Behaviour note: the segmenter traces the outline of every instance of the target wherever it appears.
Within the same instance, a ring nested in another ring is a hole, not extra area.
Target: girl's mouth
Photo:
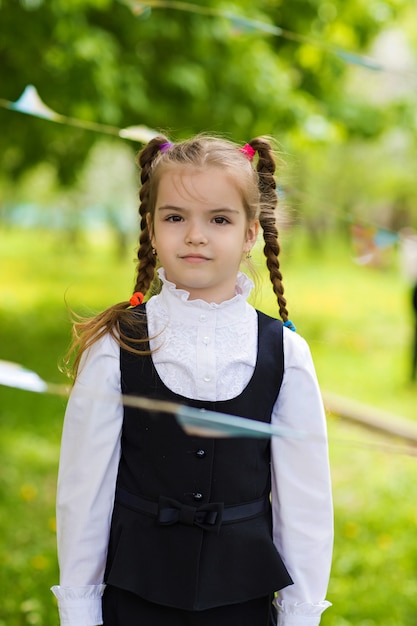
[[[188,254],[186,255],[180,257],[180,258],[185,261],[193,263],[197,263],[211,260],[209,258],[202,255],[196,254]]]

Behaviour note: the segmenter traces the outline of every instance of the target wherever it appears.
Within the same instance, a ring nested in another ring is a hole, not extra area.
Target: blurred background
[[[67,383],[58,366],[70,341],[69,309],[88,315],[131,296],[138,222],[137,217],[138,174],[135,164],[136,151],[159,130],[175,141],[201,131],[219,134],[242,144],[259,134],[275,138],[281,158],[278,173],[283,274],[290,316],[311,347],[327,408],[335,504],[336,532],[334,563],[328,598],[335,605],[322,616],[324,626],[410,626],[417,623],[416,455],[416,314],[412,296],[417,282],[417,4],[408,0],[260,0],[179,2],[114,0],[0,0],[0,359],[22,364],[52,383]],[[0,626],[57,625],[56,604],[48,588],[59,580],[55,551],[55,484],[65,398],[0,387]],[[277,316],[271,289],[263,276],[261,250],[254,258],[262,280],[253,301],[263,311]],[[370,422],[379,430],[362,427]]]

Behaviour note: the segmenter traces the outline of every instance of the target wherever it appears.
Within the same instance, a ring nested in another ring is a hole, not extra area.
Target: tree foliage
[[[292,131],[310,131],[312,115],[325,119],[344,133],[378,132],[382,124],[376,115],[368,114],[375,124],[363,128],[364,105],[344,92],[348,65],[333,51],[338,48],[360,52],[365,50],[374,37],[402,8],[403,0],[294,0],[263,0],[255,5],[251,2],[225,3],[215,0],[197,0],[193,5],[203,12],[179,11],[173,7],[149,9],[144,6],[136,13],[128,3],[112,0],[2,0],[0,7],[1,32],[0,55],[3,100],[16,101],[27,84],[34,84],[45,102],[55,111],[77,118],[123,127],[140,123],[181,137],[201,130],[220,133],[241,141],[261,132],[282,138]],[[0,119],[3,131],[0,139],[1,169],[7,176],[17,177],[36,162],[49,161],[55,165],[62,183],[72,183],[90,148],[98,138],[96,134],[80,129],[63,127],[2,109]],[[256,27],[255,19],[260,24],[284,28],[283,37],[267,33],[268,28]]]

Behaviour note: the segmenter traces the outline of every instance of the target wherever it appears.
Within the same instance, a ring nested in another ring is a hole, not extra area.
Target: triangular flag
[[[9,108],[24,113],[50,120],[56,120],[59,116],[59,115],[43,103],[36,89],[33,85],[27,85],[22,94],[18,100],[9,104]]]

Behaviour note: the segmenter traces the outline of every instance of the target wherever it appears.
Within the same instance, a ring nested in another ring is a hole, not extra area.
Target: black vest
[[[186,435],[173,416],[124,407],[121,452],[105,579],[107,583],[135,593],[151,602],[191,610],[201,610],[267,595],[293,583],[273,543],[270,501],[270,445],[268,439],[246,438],[207,438]],[[138,356],[122,349],[120,353],[122,393],[173,401],[191,406],[268,422],[281,385],[283,373],[282,323],[259,312],[258,353],[256,366],[250,382],[239,396],[227,401],[203,402],[182,397],[170,391],[159,378],[150,356]],[[141,305],[132,310],[132,315],[137,316],[137,336],[147,334],[145,306]]]

